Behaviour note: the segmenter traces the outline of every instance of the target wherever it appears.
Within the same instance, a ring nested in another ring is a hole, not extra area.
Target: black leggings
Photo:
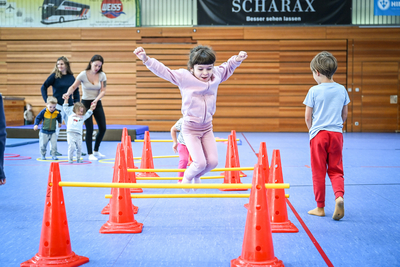
[[[93,125],[93,121],[92,117],[94,116],[95,119],[98,126],[98,133],[97,133],[95,142],[94,151],[98,151],[99,149],[100,144],[103,138],[106,131],[106,120],[101,100],[99,100],[94,111],[92,116],[88,118],[85,122],[86,130],[86,134],[85,138],[87,149],[88,154],[93,154],[92,145]],[[82,100],[82,102],[88,111],[93,100]]]

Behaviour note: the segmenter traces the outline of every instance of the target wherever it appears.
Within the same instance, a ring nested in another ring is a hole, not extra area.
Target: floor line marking
[[[314,245],[324,260],[326,262],[327,266],[332,267],[334,266],[327,256],[322,248],[319,244],[318,242],[312,234],[311,232],[306,225],[292,205],[288,199],[286,199],[287,201],[287,203],[298,220]]]
[[[327,256],[326,254],[315,238],[302,219],[288,199],[286,199],[287,201],[287,203],[298,220],[307,234],[314,245],[320,254],[321,256],[329,267],[334,267],[334,266]],[[257,157],[257,155],[255,151],[245,136],[243,132],[242,134],[248,144],[255,154]]]

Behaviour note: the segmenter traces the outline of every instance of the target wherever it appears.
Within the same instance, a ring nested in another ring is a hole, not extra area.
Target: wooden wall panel
[[[347,43],[347,52],[348,56],[347,57],[347,74],[346,72],[347,78],[347,86],[346,88],[349,95],[349,97],[351,101],[349,105],[348,106],[348,114],[346,122],[344,124],[343,130],[348,132],[352,132],[353,122],[353,104],[354,100],[352,95],[354,90],[353,89],[353,50],[354,46],[353,41],[352,39],[349,39]]]
[[[90,28],[82,28],[80,29],[81,33],[81,38],[79,39],[88,40],[94,40],[94,42],[98,42],[99,39],[110,40],[140,40],[141,38],[140,34],[138,34],[136,28],[127,27],[125,28],[112,28],[108,27],[104,28],[99,28],[95,29],[88,27]]]
[[[17,28],[19,29],[13,28],[2,28],[1,33],[0,40],[16,40],[18,41],[23,40],[27,41],[38,40],[49,40],[50,42],[54,40],[66,40],[81,39],[81,29],[77,28],[62,28],[61,30],[58,28]]]
[[[235,40],[250,39],[244,37],[244,29],[246,28],[240,27],[230,27],[220,28],[220,30],[217,30],[213,27],[197,27],[192,31],[194,32],[192,36],[193,39],[198,40],[210,40],[214,39],[223,40],[225,39],[230,40]],[[201,41],[198,42],[201,44]]]
[[[6,125],[9,126],[16,126],[23,125],[24,123],[23,113],[24,111],[24,99],[22,98],[18,98],[4,97],[3,95],[3,102],[5,114],[6,121]]]
[[[337,59],[339,66],[333,79],[349,89],[350,102],[348,122],[344,125],[348,131],[391,131],[395,128],[399,129],[400,122],[394,118],[399,116],[399,105],[392,105],[381,111],[383,119],[374,115],[385,104],[387,96],[399,93],[400,72],[396,73],[390,64],[400,64],[400,29],[373,29],[353,27],[202,27],[162,28],[63,28],[62,32],[57,28],[44,29],[26,28],[0,28],[0,91],[7,96],[21,96],[34,105],[34,111],[40,111],[44,106],[40,91],[40,87],[54,67],[56,59],[62,55],[69,57],[75,76],[85,68],[93,54],[101,54],[105,60],[104,70],[108,79],[107,93],[103,100],[108,124],[140,124],[149,125],[151,131],[168,131],[181,114],[181,98],[179,90],[176,86],[155,76],[136,57],[132,52],[137,46],[143,46],[150,57],[156,58],[172,69],[186,68],[189,50],[198,44],[211,46],[216,52],[218,65],[241,51],[247,51],[249,57],[228,80],[220,85],[217,100],[217,108],[213,124],[216,131],[297,131],[306,132],[303,101],[310,87],[315,85],[309,66],[313,57],[322,50],[330,51]]]
[[[362,123],[361,127],[362,131],[377,131],[377,129],[383,129],[380,131],[396,131],[398,127],[398,104],[390,104],[390,95],[398,95],[399,80],[398,79],[399,67],[399,62],[362,62],[362,82],[361,86],[362,92]],[[370,87],[375,87],[375,90]]]
[[[7,51],[7,42],[4,41],[0,41],[0,51]],[[0,30],[0,36],[1,34],[1,28]]]
[[[285,39],[294,40],[298,39],[302,40],[307,39],[319,39],[323,40],[326,39],[326,27],[244,27],[244,39],[279,39],[277,40]]]

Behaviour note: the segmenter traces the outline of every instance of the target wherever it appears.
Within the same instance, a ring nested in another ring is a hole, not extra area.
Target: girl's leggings
[[[343,140],[343,136],[341,132],[321,131],[310,141],[311,163],[312,175],[315,199],[319,208],[325,207],[325,178],[327,173],[329,176],[335,196],[335,199],[344,195],[344,177],[342,157]]]
[[[94,111],[92,116],[88,118],[85,122],[86,130],[85,143],[86,141],[87,150],[88,154],[93,154],[92,144],[93,126],[93,121],[92,117],[94,116],[95,119],[98,126],[98,133],[97,133],[95,142],[94,151],[98,151],[99,149],[100,144],[103,138],[106,131],[106,120],[101,100],[99,100]],[[88,111],[93,100],[82,100],[82,102]]]
[[[189,152],[186,146],[187,145],[185,145],[178,143],[178,147],[177,148],[179,155],[179,163],[178,168],[181,169],[186,169],[188,164],[189,156]],[[184,176],[184,172],[179,172],[178,175],[178,177],[182,177]]]
[[[202,124],[191,122],[184,121],[182,128],[182,132],[185,143],[193,162],[187,169],[184,174],[184,176],[189,182],[194,178],[198,178],[216,167],[218,163],[218,158],[217,147],[214,135],[212,129],[212,122]]]

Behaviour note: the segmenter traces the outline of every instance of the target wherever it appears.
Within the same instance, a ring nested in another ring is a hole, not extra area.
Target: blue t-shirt
[[[312,125],[309,131],[310,140],[316,136],[319,131],[323,130],[337,132],[342,132],[343,125],[342,114],[343,107],[349,103],[350,101],[348,94],[345,87],[335,82],[331,83],[324,83],[311,87],[303,103],[309,107],[313,108],[312,115]]]

